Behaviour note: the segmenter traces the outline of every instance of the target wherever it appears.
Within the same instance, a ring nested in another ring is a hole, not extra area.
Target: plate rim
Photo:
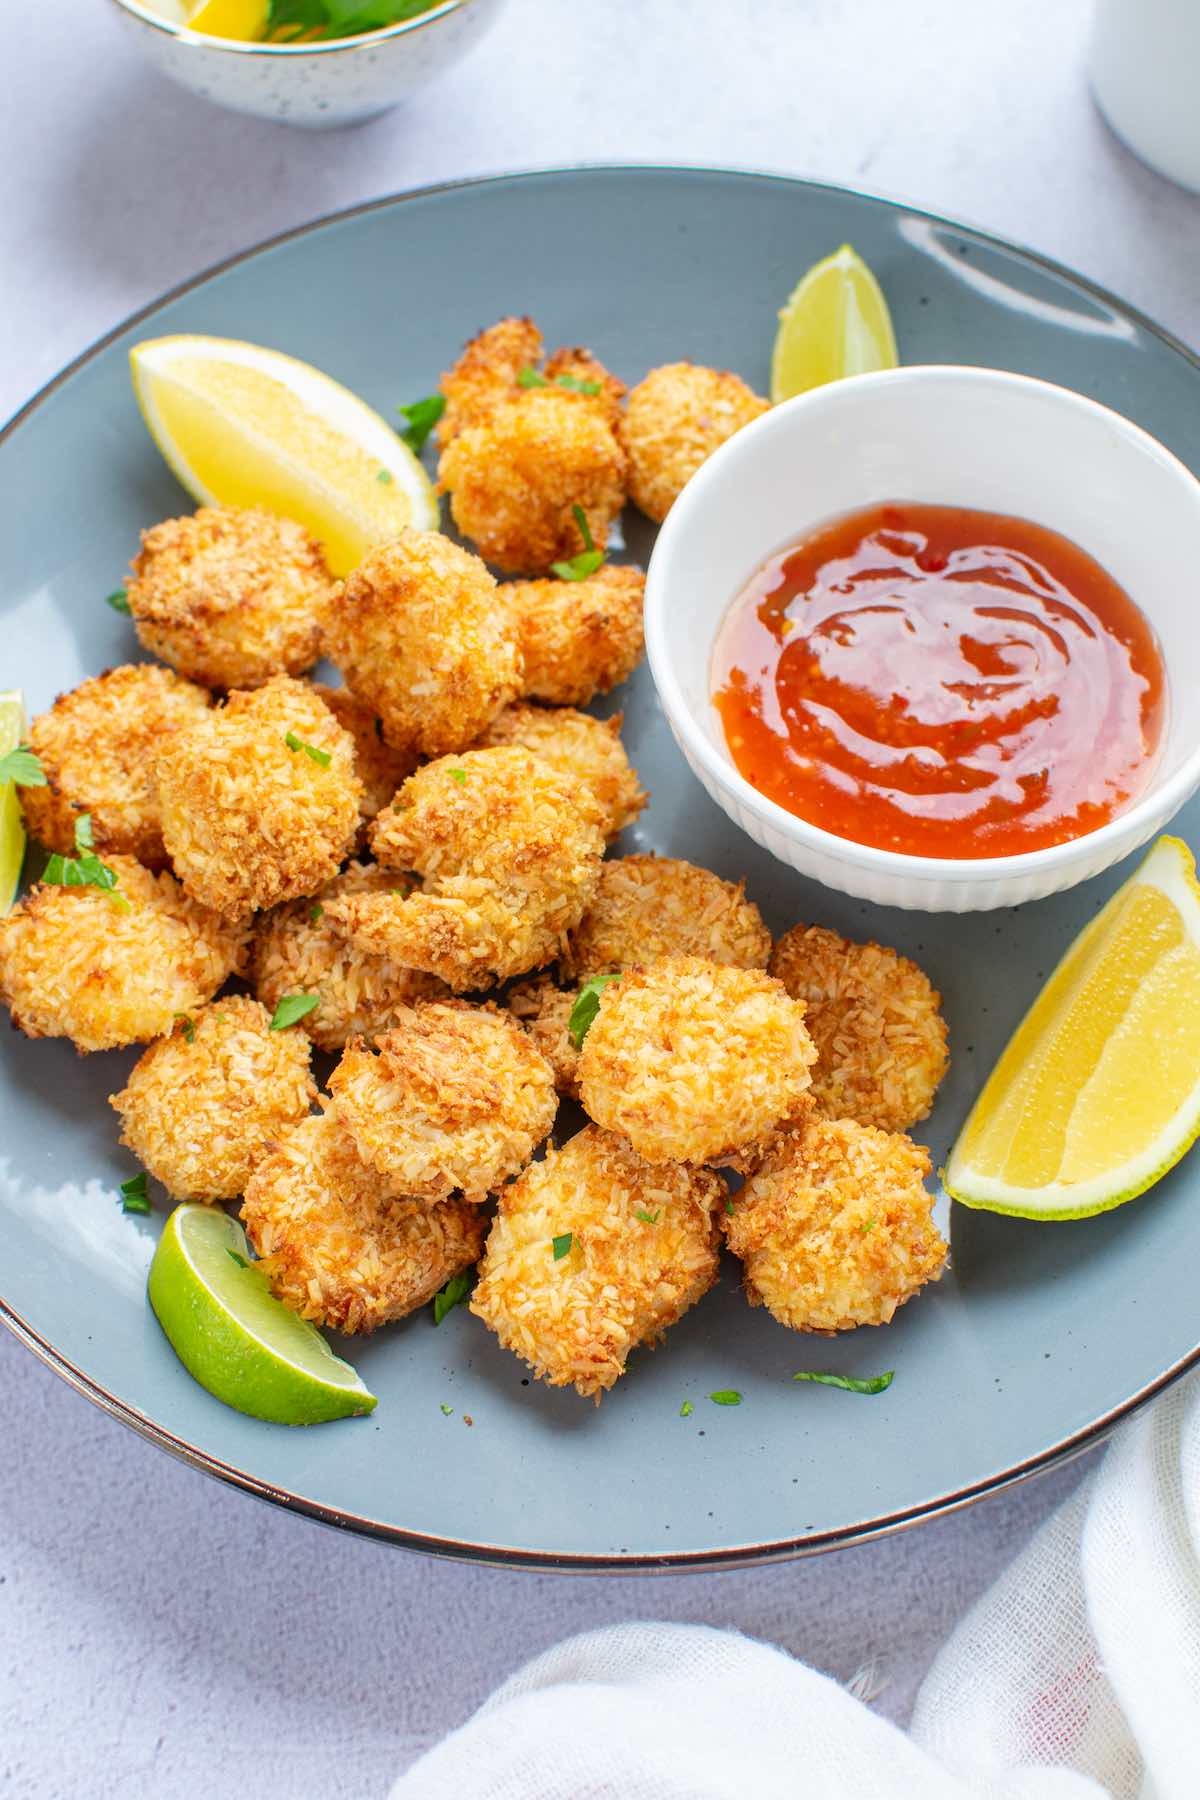
[[[719,1549],[630,1554],[529,1550],[426,1533],[307,1499],[193,1445],[104,1387],[46,1339],[0,1293],[0,1323],[74,1391],[169,1455],[236,1489],[327,1526],[444,1559],[498,1567],[570,1574],[601,1573],[617,1574],[732,1569],[793,1560],[881,1538],[955,1512],[1079,1456],[1200,1363],[1200,1343],[1125,1400],[1035,1455],[975,1482],[892,1513],[811,1534]],[[714,176],[772,182],[793,189],[866,199],[893,212],[921,219],[1022,259],[1068,283],[1139,327],[1200,371],[1200,354],[1148,315],[1090,277],[1016,239],[877,190],[775,170],[698,162],[629,162],[618,160],[545,165],[450,179],[378,196],[330,211],[245,246],[158,294],[97,337],[24,401],[0,428],[0,447],[65,383],[125,334],[164,308],[224,273],[292,241],[352,219],[446,193],[557,177],[599,174]]]

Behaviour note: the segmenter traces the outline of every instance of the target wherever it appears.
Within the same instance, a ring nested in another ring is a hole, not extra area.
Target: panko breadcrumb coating
[[[396,749],[433,757],[468,746],[521,688],[522,666],[513,616],[497,597],[496,582],[480,560],[440,534],[409,529],[372,552],[349,578],[331,609],[326,644],[352,692],[380,717],[386,741]]]
[[[655,367],[631,392],[619,430],[628,459],[629,498],[651,519],[661,523],[680,492],[704,461],[734,433],[769,409],[769,402],[755,394],[737,375],[686,362]]]
[[[828,1121],[812,1113],[799,1127],[782,1135],[722,1219],[729,1246],[744,1262],[746,1294],[753,1304],[764,1304],[779,1322],[797,1330],[827,1335],[860,1326],[888,1324],[898,1307],[942,1272],[948,1249],[932,1220],[932,1198],[923,1183],[930,1167],[928,1153],[906,1137],[842,1120]]]
[[[796,925],[774,947],[769,968],[793,997],[806,1003],[808,1028],[819,1053],[811,1091],[816,1108],[828,1118],[846,1118],[887,1131],[903,1131],[928,1115],[937,1087],[948,1068],[947,1029],[940,1010],[940,997],[920,968],[906,957],[873,942],[854,943],[823,927]]]
[[[278,676],[259,689],[231,693],[226,702],[171,739],[156,763],[165,844],[177,874],[193,897],[231,918],[311,893],[333,877],[358,834],[361,785],[354,771],[354,743],[308,683]]]
[[[500,746],[440,759],[419,769],[371,827],[374,852],[384,866],[418,871],[425,879],[423,889],[407,898],[381,894],[350,895],[327,904],[326,915],[361,948],[437,975],[458,991],[481,987],[542,966],[560,954],[567,932],[576,924],[596,884],[604,845],[602,814],[590,790],[565,780],[548,764],[520,746]]]
[[[314,1323],[349,1333],[368,1333],[423,1306],[451,1277],[478,1260],[486,1229],[486,1215],[478,1208],[454,1199],[432,1207],[423,1201],[391,1198],[383,1180],[364,1164],[334,1115],[309,1116],[288,1132],[255,1169],[247,1186],[240,1218],[277,1297]]]
[[[561,987],[548,973],[515,985],[505,994],[504,1003],[529,1034],[538,1050],[552,1069],[558,1091],[578,1101],[578,1065],[580,1053],[569,1032],[569,1021],[578,997],[578,989]]]
[[[403,1011],[394,1028],[378,1037],[373,1047],[364,1039],[351,1039],[329,1081],[335,1113],[362,1156],[397,1194],[437,1201],[458,1190],[466,1200],[478,1201],[523,1169],[551,1129],[558,1106],[552,1070],[526,1034],[508,1013],[455,1001],[421,1003]]]
[[[564,969],[581,982],[589,977],[667,956],[698,956],[713,962],[746,968],[766,968],[772,940],[757,907],[745,896],[743,883],[729,883],[706,869],[675,858],[633,855],[605,861],[590,902],[570,937]]]
[[[441,453],[438,472],[440,488],[449,495],[454,524],[488,562],[509,573],[543,574],[557,560],[571,559],[586,547],[572,510],[575,505],[583,509],[595,544],[602,549],[625,498],[626,458],[603,407],[587,396],[553,385],[525,390],[519,399],[501,402],[480,421],[461,430]]]
[[[416,768],[419,760],[414,753],[395,749],[384,741],[380,722],[373,710],[346,689],[314,683],[312,687],[353,741],[355,770],[364,788],[359,802],[362,821],[367,824],[390,802],[401,785]]]
[[[312,899],[297,900],[261,916],[253,943],[253,979],[257,997],[272,1015],[285,994],[317,994],[319,1004],[296,1024],[321,1050],[340,1050],[352,1036],[377,1034],[393,1027],[410,1003],[446,992],[437,978],[354,946],[325,915],[326,904],[346,895],[408,893],[412,886],[392,871],[354,861]]]
[[[553,704],[581,706],[625,680],[640,662],[644,647],[643,606],[645,575],[639,568],[605,563],[596,573],[577,582],[554,579],[507,582],[499,590],[512,608],[524,662],[524,691],[527,696]]]
[[[154,664],[123,665],[88,680],[57,699],[51,709],[32,720],[28,741],[41,760],[48,785],[22,789],[21,802],[27,828],[47,849],[73,856],[75,821],[80,813],[90,813],[96,851],[127,854],[150,867],[162,867],[166,860],[153,764],[165,740],[208,710],[212,700],[205,690]]]
[[[715,1283],[718,1267],[716,1218],[726,1190],[714,1172],[646,1162],[622,1139],[590,1125],[502,1191],[470,1307],[507,1348],[526,1361],[541,1380],[598,1398],[623,1374],[629,1353],[640,1344],[653,1344]],[[570,1235],[570,1249],[556,1260],[553,1239]]]
[[[544,342],[540,331],[530,318],[509,316],[471,338],[453,368],[442,375],[440,389],[447,403],[437,430],[437,442],[442,449],[466,426],[480,422],[501,401],[517,397],[521,393],[517,379],[522,369],[540,367]]]
[[[170,1036],[159,1038],[143,1054],[129,1076],[125,1088],[109,1099],[122,1120],[121,1140],[175,1199],[199,1202],[240,1197],[251,1172],[273,1141],[307,1115],[317,1090],[310,1074],[310,1040],[295,1028],[271,1031],[269,1014],[256,1000],[234,995],[183,1016]]]
[[[144,647],[186,676],[211,688],[253,688],[277,674],[299,674],[313,665],[320,654],[323,618],[335,586],[318,543],[301,524],[259,508],[201,508],[194,515],[168,520],[145,532],[125,591],[138,637]]]
[[[106,860],[117,878],[116,899],[97,888],[39,885],[0,922],[0,998],[11,1010],[14,1023],[30,1037],[69,1037],[83,1053],[143,1042],[170,1032],[177,1016],[202,1006],[242,964],[249,932],[246,921],[227,921],[189,897],[170,872],[152,873],[129,857],[115,855]]]
[[[654,1161],[745,1164],[761,1153],[775,1130],[799,1117],[811,1104],[808,1093],[816,1052],[804,1024],[804,1008],[778,982],[763,973],[680,956],[629,969],[601,991],[598,1013],[583,1043],[578,1075],[582,1104],[591,1118],[605,1129],[623,1134],[640,1154]]]
[[[605,836],[613,838],[639,815],[649,800],[627,758],[620,736],[621,714],[602,721],[571,708],[548,708],[516,703],[501,712],[477,742],[476,748],[507,744],[522,745],[555,768],[565,779],[583,782],[592,790],[605,816]]]

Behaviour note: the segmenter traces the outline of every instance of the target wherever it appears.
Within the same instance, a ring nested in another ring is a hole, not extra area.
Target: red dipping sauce
[[[1125,591],[1080,546],[1028,520],[970,509],[900,502],[873,506],[835,519],[772,558],[736,599],[720,631],[713,660],[714,698],[733,760],[745,779],[786,810],[836,835],[870,846],[930,857],[979,858],[1028,852],[1092,832],[1132,802],[1147,785],[1159,747],[1165,708],[1163,667],[1153,630]]]

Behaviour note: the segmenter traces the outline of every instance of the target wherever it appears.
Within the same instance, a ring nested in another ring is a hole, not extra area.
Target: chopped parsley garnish
[[[805,1371],[795,1373],[791,1379],[799,1381],[810,1381],[856,1393],[875,1394],[885,1390],[893,1383],[894,1369],[876,1377],[863,1379],[823,1372]]]
[[[314,924],[319,923],[323,916],[323,906],[319,903],[315,902],[310,905],[308,910],[310,922]]]
[[[293,732],[289,730],[285,735],[285,743],[288,749],[294,753],[302,752],[321,768],[329,768],[331,761],[331,753],[301,739]]]
[[[266,40],[290,42],[313,33],[318,40],[351,37],[373,32],[418,16],[430,10],[437,0],[270,0],[266,29],[263,35]]]
[[[598,1012],[601,993],[608,984],[620,978],[619,972],[592,977],[583,984],[571,1011],[568,1021],[568,1031],[576,1049],[580,1049],[587,1034]]]
[[[605,560],[605,552],[596,547],[586,515],[580,505],[576,504],[572,506],[572,512],[586,548],[568,561],[555,562],[550,566],[561,579],[571,581],[582,581],[597,571]]]
[[[725,1204],[725,1210],[728,1215],[733,1215],[735,1211],[735,1203],[732,1197],[726,1199]]]
[[[127,615],[131,614],[131,609],[127,596],[127,591],[123,586],[106,595],[106,604],[115,611]]]
[[[685,1399],[682,1403],[679,1412],[679,1416],[685,1418],[691,1416],[694,1410],[693,1404],[691,1400]]]
[[[195,1036],[195,1029],[194,1022],[188,1014],[177,1013],[173,1015],[175,1022],[180,1025],[181,1032],[187,1043],[193,1044]]]
[[[440,1403],[440,1410],[444,1417],[452,1417],[454,1409],[445,1402]]]
[[[875,1216],[871,1215],[860,1225],[859,1229],[862,1234],[868,1234],[874,1230],[878,1221]]]
[[[449,777],[460,785],[465,785],[467,780],[467,770],[458,767],[448,770]]]
[[[227,1248],[227,1254],[236,1265],[245,1270],[250,1267],[249,1262],[236,1251],[231,1248]]]
[[[394,476],[387,468],[381,468],[378,472],[376,478],[377,482],[384,485],[391,485],[394,481]]]
[[[105,892],[119,909],[127,912],[131,910],[129,901],[117,891],[117,875],[95,855],[91,817],[90,813],[80,813],[75,820],[75,842],[78,855],[70,858],[55,852],[49,859],[41,877],[44,884],[71,887],[93,886]]]
[[[739,1406],[743,1400],[740,1391],[730,1389],[712,1391],[707,1397],[714,1403],[721,1406]]]
[[[573,1233],[568,1232],[563,1234],[555,1236],[552,1241],[553,1257],[556,1262],[569,1254],[573,1244]]]
[[[315,1009],[319,1005],[320,995],[300,993],[282,996],[279,1000],[270,1024],[270,1030],[282,1030],[291,1026]]]
[[[652,1213],[640,1208],[636,1210],[636,1215],[639,1220],[648,1224],[656,1224],[660,1216],[661,1208]]]
[[[409,423],[398,433],[412,451],[419,454],[430,434],[444,413],[446,405],[445,395],[435,394],[399,407],[398,411]]]
[[[39,757],[26,745],[19,745],[0,758],[0,783],[11,782],[20,787],[43,787],[47,785],[47,778]]]
[[[438,1326],[450,1311],[467,1297],[472,1287],[472,1271],[464,1270],[453,1275],[436,1294],[433,1301],[434,1323]]]
[[[150,1214],[151,1208],[147,1193],[147,1176],[144,1170],[120,1185],[122,1211],[129,1214]]]
[[[594,380],[581,378],[569,373],[561,373],[554,378],[554,384],[568,391],[577,392],[589,395],[598,395],[602,390],[602,384]],[[524,388],[547,387],[552,384],[545,376],[531,366],[525,366],[518,373],[516,378],[518,385]]]
[[[523,388],[547,387],[549,383],[544,375],[531,366],[525,366],[519,370],[516,379],[519,386]]]

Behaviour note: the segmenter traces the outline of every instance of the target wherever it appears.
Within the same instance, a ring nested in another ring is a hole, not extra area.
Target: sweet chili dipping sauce
[[[970,509],[890,502],[838,517],[769,560],[735,601],[717,637],[713,695],[735,765],[758,790],[795,815],[860,844],[931,857],[975,858],[1027,852],[1085,835],[1128,805],[1145,787],[1156,759],[1165,708],[1163,668],[1152,628],[1124,590],[1081,547],[1028,520]]]

